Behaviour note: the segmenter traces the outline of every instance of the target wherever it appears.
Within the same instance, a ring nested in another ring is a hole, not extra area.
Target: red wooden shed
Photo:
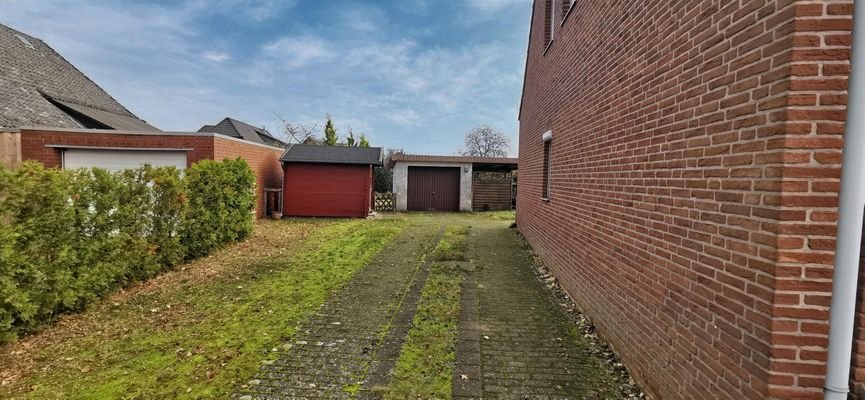
[[[331,217],[367,217],[373,208],[373,167],[381,165],[383,157],[382,148],[364,148],[339,146],[291,145],[281,157],[284,173],[283,198],[283,216]]]

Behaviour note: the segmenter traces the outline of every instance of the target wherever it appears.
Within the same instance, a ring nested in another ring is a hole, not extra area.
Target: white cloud
[[[222,52],[205,52],[203,55],[204,58],[213,62],[220,63],[226,61],[230,59],[230,55],[226,53]]]
[[[388,26],[389,22],[384,12],[379,8],[369,5],[358,3],[350,3],[347,5],[343,5],[337,8],[337,17],[341,21],[339,25],[350,29],[359,33],[368,33],[378,31],[382,28]]]
[[[532,0],[470,0],[469,3],[472,7],[478,10],[485,12],[493,12],[498,11],[507,7],[518,5],[530,5]]]
[[[263,48],[264,54],[275,61],[281,66],[288,69],[296,69],[332,59],[335,55],[330,49],[330,45],[321,38],[310,35],[302,36],[284,37],[267,44]]]

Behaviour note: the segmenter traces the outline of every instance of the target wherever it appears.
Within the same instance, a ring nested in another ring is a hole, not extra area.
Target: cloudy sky
[[[42,39],[139,116],[163,130],[188,131],[229,116],[272,130],[280,130],[277,114],[295,123],[322,125],[325,113],[331,114],[341,135],[351,126],[355,133],[364,132],[375,146],[404,148],[407,152],[449,154],[457,152],[466,131],[483,123],[496,127],[512,138],[511,154],[516,155],[517,116],[532,0],[408,0],[392,1],[248,0],[199,0],[143,2],[59,2],[32,0],[0,0],[0,22]]]

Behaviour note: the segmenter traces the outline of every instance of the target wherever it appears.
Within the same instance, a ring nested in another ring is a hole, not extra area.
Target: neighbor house
[[[266,204],[267,193],[281,190],[282,174],[279,158],[284,149],[269,143],[213,133],[179,132],[163,132],[137,117],[41,40],[0,24],[0,135],[0,165],[13,168],[28,160],[38,161],[49,167],[64,168],[98,167],[114,170],[138,167],[145,164],[156,166],[173,166],[182,170],[203,159],[245,158],[257,176],[257,216],[264,216],[278,206],[274,201]]]
[[[762,399],[821,398],[826,370],[828,324],[851,37],[852,0],[642,1],[534,0],[520,119],[519,155],[520,171],[516,218],[520,231],[652,397],[667,399]],[[865,320],[859,311],[850,388],[860,396],[865,377]]]
[[[393,191],[395,199],[395,210],[400,211],[480,211],[511,210],[513,203],[513,181],[511,173],[517,169],[517,158],[460,156],[418,155],[396,153],[390,159],[390,166],[393,172]]]
[[[382,148],[372,147],[360,147],[309,145],[296,144],[289,145],[280,159],[283,165],[284,177],[282,207],[284,216],[328,217],[366,217],[373,212],[373,168],[382,165],[383,153]]]
[[[287,143],[275,137],[271,134],[266,129],[253,126],[241,121],[227,117],[215,125],[205,125],[200,128],[198,132],[218,133],[227,136],[241,139],[256,143],[263,144],[275,147],[286,147]]]

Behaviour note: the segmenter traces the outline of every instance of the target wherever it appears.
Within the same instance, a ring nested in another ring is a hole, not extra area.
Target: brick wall
[[[264,189],[278,189],[282,188],[283,171],[279,159],[285,150],[263,146],[218,136],[214,142],[214,159],[218,161],[240,157],[246,160],[256,175],[256,191],[257,197],[256,213],[258,218],[265,217],[265,198]]]
[[[256,191],[257,197],[256,214],[259,218],[264,216],[264,188],[281,188],[282,170],[278,159],[284,150],[244,142],[225,137],[196,134],[183,135],[173,134],[161,134],[117,133],[109,131],[55,130],[50,129],[38,130],[23,129],[20,136],[22,159],[27,160],[37,160],[48,167],[62,167],[62,148],[45,147],[49,145],[86,146],[117,148],[185,148],[192,149],[187,154],[187,167],[203,159],[212,159],[220,161],[226,158],[244,158],[250,165],[256,175]]]
[[[199,135],[151,135],[114,133],[103,131],[96,132],[57,130],[21,130],[21,151],[23,160],[36,160],[49,167],[62,168],[62,149],[45,146],[50,145],[85,146],[132,148],[189,148],[194,150],[187,153],[188,166],[203,159],[211,159],[214,149],[213,138]]]
[[[520,178],[516,219],[522,232],[652,396],[667,399],[716,398],[732,399],[821,398],[828,312],[848,63],[851,0],[798,1],[744,0],[577,1],[544,54],[546,0],[534,1],[524,96],[520,116]],[[552,184],[549,203],[541,201],[543,133],[552,129]],[[865,378],[865,367],[856,367],[856,380]],[[859,333],[858,348],[865,350],[865,333]]]

